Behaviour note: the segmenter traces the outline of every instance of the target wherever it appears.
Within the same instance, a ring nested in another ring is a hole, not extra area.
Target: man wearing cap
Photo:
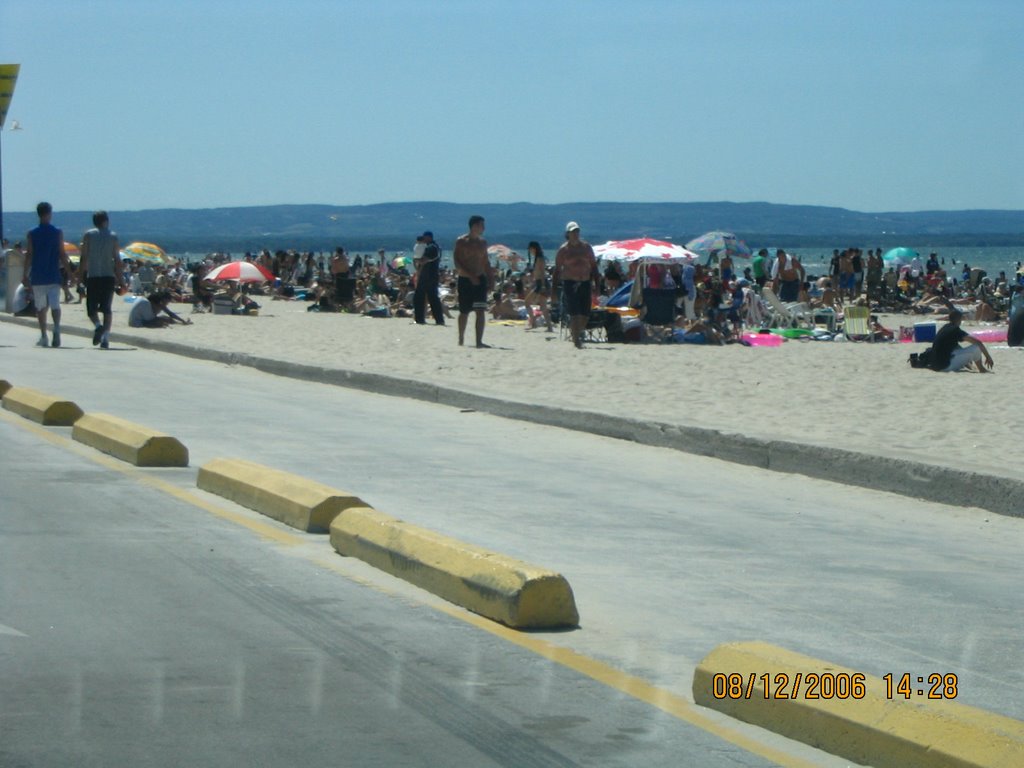
[[[444,311],[438,294],[440,254],[440,248],[434,241],[432,231],[425,231],[418,240],[424,245],[422,253],[416,261],[416,283],[413,302],[415,323],[425,325],[426,306],[428,302],[436,325],[445,325],[444,318]]]
[[[596,295],[600,289],[599,276],[596,260],[592,246],[580,238],[580,227],[574,220],[566,224],[566,241],[557,252],[553,276],[553,295],[557,295],[561,287],[565,299],[564,306],[570,318],[570,332],[573,343],[578,349],[583,347],[583,335],[588,323],[592,302],[591,285]]]
[[[993,368],[993,359],[982,341],[970,335],[960,327],[963,315],[959,310],[952,310],[949,314],[947,324],[938,331],[932,345],[929,366],[933,371],[946,372],[958,371],[973,366],[980,372],[984,373]],[[960,341],[968,341],[968,346],[960,348]]]
[[[69,275],[71,271],[65,250],[62,231],[52,225],[52,206],[47,202],[40,202],[36,208],[40,226],[28,232],[26,256],[22,283],[27,287],[31,286],[41,335],[37,346],[46,347],[50,345],[47,336],[46,309],[50,309],[53,320],[53,330],[52,347],[61,347],[60,323],[61,317],[60,301],[63,282],[61,268]]]
[[[476,313],[476,346],[483,349],[483,336],[486,319],[487,295],[489,284],[493,277],[487,253],[487,243],[482,236],[485,229],[485,221],[482,216],[474,215],[468,221],[469,232],[456,239],[453,255],[453,260],[457,275],[459,316],[458,321],[458,343],[462,347],[470,311]]]

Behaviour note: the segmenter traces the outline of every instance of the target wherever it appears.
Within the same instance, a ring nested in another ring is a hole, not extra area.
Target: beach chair
[[[748,328],[759,328],[766,327],[769,319],[770,314],[763,300],[757,294],[754,290],[746,290],[741,311],[741,317],[744,325]]]
[[[869,307],[850,306],[845,309],[843,328],[844,336],[850,341],[874,341],[874,336],[870,324],[870,311]]]
[[[800,327],[813,328],[814,324],[813,315],[809,307],[801,303],[794,303],[786,304],[781,301],[771,288],[765,286],[762,291],[762,298],[768,306],[769,312],[769,327],[781,327],[796,328]]]
[[[676,289],[665,289],[643,288],[642,293],[643,298],[641,319],[645,326],[651,329],[658,337],[663,337],[666,327],[669,334],[675,326],[676,312]]]
[[[583,340],[587,342],[602,342],[607,341],[607,331],[608,319],[607,312],[602,308],[591,308],[588,318],[588,322],[583,333]],[[557,302],[552,302],[549,308],[550,315],[552,323],[559,325],[559,340],[570,339],[568,306],[564,291],[560,288]]]

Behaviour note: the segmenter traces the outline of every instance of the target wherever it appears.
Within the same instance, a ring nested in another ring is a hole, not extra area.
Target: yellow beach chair
[[[850,341],[874,341],[873,334],[870,324],[870,311],[869,307],[851,306],[845,309],[843,329],[845,337]]]

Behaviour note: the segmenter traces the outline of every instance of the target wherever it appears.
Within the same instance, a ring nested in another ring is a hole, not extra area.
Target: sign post
[[[4,233],[3,224],[2,179],[2,133],[9,105],[13,95],[20,68],[20,64],[0,64],[0,242],[2,242]]]

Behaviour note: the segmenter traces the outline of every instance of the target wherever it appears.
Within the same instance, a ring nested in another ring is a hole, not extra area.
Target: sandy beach
[[[171,306],[195,324],[154,330],[127,328],[128,303],[116,298],[114,332],[304,364],[388,375],[523,403],[542,404],[677,425],[697,426],[756,437],[838,448],[1016,478],[1024,458],[1024,447],[1019,439],[1021,420],[1011,404],[1024,372],[1024,351],[1001,344],[988,345],[995,360],[995,374],[962,373],[940,374],[908,367],[908,353],[925,349],[925,344],[788,341],[779,348],[716,347],[673,344],[592,344],[581,350],[543,330],[525,331],[521,323],[489,322],[484,338],[493,348],[458,347],[454,320],[447,327],[417,326],[409,319],[306,312],[306,302],[267,301],[258,316],[190,314],[188,305]],[[64,305],[64,326],[92,329],[82,305]],[[913,323],[911,316],[882,316],[888,328]],[[112,368],[122,360],[112,356]]]

